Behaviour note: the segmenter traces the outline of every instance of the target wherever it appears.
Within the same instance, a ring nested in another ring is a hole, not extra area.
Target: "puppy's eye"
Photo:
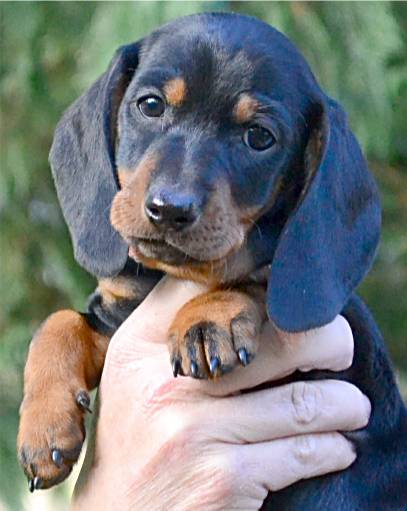
[[[276,142],[274,135],[267,129],[259,125],[251,125],[246,131],[243,138],[246,145],[253,149],[258,151],[262,151],[267,149],[271,147]]]
[[[146,117],[161,117],[165,110],[165,105],[162,99],[157,96],[149,96],[140,99],[137,104],[140,111]]]

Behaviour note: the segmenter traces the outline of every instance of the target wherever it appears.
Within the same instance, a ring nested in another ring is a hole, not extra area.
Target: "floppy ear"
[[[75,258],[84,268],[97,277],[105,277],[117,274],[124,266],[127,259],[128,247],[111,225],[109,217],[111,202],[118,189],[114,153],[118,110],[125,91],[133,75],[138,63],[139,42],[119,48],[108,69],[65,113],[57,126],[50,154],[50,161],[60,204],[72,238]]]
[[[355,138],[348,126],[345,114],[333,100],[320,107],[313,121],[305,154],[306,183],[296,207],[283,228],[272,263],[267,294],[269,317],[282,329],[288,331],[302,331],[327,324],[342,310],[350,295],[370,268],[379,239],[381,216],[377,189]]]

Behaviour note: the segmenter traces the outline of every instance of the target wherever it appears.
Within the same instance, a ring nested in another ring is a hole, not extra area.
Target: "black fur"
[[[353,382],[370,398],[373,408],[371,422],[362,432],[351,435],[357,447],[358,459],[351,468],[343,472],[301,482],[268,497],[263,509],[314,511],[393,510],[407,509],[407,427],[406,410],[397,389],[381,335],[365,306],[352,294],[370,267],[379,238],[380,209],[377,191],[357,143],[339,106],[322,92],[303,58],[283,35],[260,21],[243,16],[205,14],[183,18],[161,28],[142,41],[120,48],[108,71],[68,111],[59,124],[51,153],[51,162],[60,201],[71,233],[78,262],[97,277],[119,275],[127,262],[127,245],[112,228],[109,221],[109,208],[117,189],[116,164],[128,169],[135,168],[148,147],[153,146],[166,154],[165,162],[154,171],[154,184],[170,190],[179,182],[198,203],[205,204],[211,191],[221,179],[228,179],[235,200],[243,207],[264,206],[264,213],[247,236],[247,246],[253,260],[246,272],[271,264],[268,298],[269,315],[278,326],[288,331],[300,331],[326,324],[342,311],[352,327],[355,341],[355,359],[352,368],[342,374],[320,373],[298,374],[297,378],[343,378]],[[269,105],[264,119],[277,134],[276,148],[266,153],[252,154],[241,142],[243,128],[234,124],[230,114],[239,92],[251,90]],[[159,89],[170,78],[180,74],[185,78],[189,94],[187,102],[157,127],[143,120],[133,107],[140,95]],[[113,332],[137,302],[117,311],[107,310],[94,295],[88,318],[97,328]],[[270,196],[280,178],[283,184],[277,199],[267,208]],[[153,286],[160,274],[155,274],[148,285]],[[136,266],[129,278],[138,279]],[[120,138],[116,138],[116,121],[120,129]]]
[[[60,203],[71,234],[76,260],[93,275],[103,277],[117,274],[126,265],[128,248],[117,232],[112,228],[109,215],[112,198],[118,190],[118,185],[115,167],[114,141],[116,135],[117,113],[122,97],[137,64],[138,45],[134,44],[119,49],[109,68],[84,95],[79,98],[67,111],[57,127],[50,155],[50,161]]]
[[[314,138],[320,139],[321,149],[316,167],[311,171],[296,208],[283,228],[272,263],[271,272],[271,284],[268,290],[268,306],[271,319],[285,331],[302,331],[326,324],[339,314],[351,293],[356,288],[371,266],[379,238],[381,216],[378,193],[358,144],[348,126],[345,114],[336,102],[326,99],[320,116],[314,122],[309,144],[315,143]]]

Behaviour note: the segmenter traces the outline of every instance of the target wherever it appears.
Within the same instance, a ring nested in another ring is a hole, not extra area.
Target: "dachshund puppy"
[[[368,427],[352,436],[358,452],[357,461],[345,472],[304,481],[268,497],[263,509],[298,510],[386,510],[407,509],[407,413],[399,394],[381,336],[364,304],[353,293],[371,266],[379,238],[380,208],[377,190],[342,108],[321,90],[303,57],[281,33],[254,18],[229,14],[199,14],[171,22],[140,41],[119,48],[106,72],[66,111],[56,130],[50,160],[60,203],[70,231],[77,261],[98,279],[98,287],[89,300],[87,312],[61,311],[50,316],[33,337],[25,370],[25,385],[17,450],[31,490],[51,487],[67,477],[78,457],[85,435],[83,415],[89,407],[89,391],[99,383],[109,338],[164,274],[206,283],[211,290],[186,304],[178,313],[168,335],[173,374],[209,379],[248,364],[256,355],[259,330],[267,317],[283,330],[294,332],[320,327],[342,313],[351,325],[355,341],[354,365],[347,371],[336,375],[317,371],[292,376],[292,380],[334,377],[353,381],[370,399],[374,408]]]

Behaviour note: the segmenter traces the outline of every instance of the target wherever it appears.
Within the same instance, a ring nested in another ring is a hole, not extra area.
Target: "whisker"
[[[227,268],[228,270],[227,265],[227,257],[225,257],[223,262],[224,262],[223,276],[223,280],[226,280],[228,273]]]
[[[263,235],[261,229],[256,220],[253,220],[249,218],[248,221],[251,225],[251,226],[256,228],[259,234],[261,240],[263,237]]]

